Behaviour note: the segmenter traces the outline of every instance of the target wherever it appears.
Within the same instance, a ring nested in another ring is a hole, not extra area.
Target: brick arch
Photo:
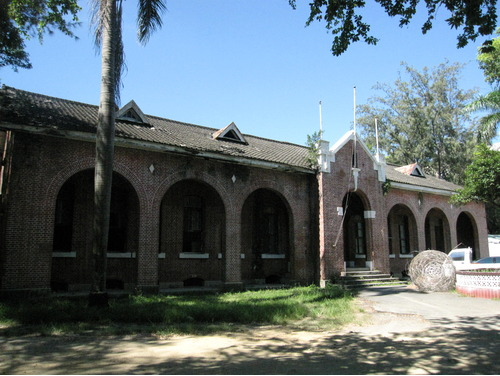
[[[357,195],[360,199],[363,205],[365,211],[372,210],[373,206],[371,202],[368,197],[367,193],[363,190],[359,188],[355,191],[354,190],[346,191],[342,198],[342,204],[344,201],[346,196],[353,193]]]
[[[398,255],[405,254],[411,254],[412,251],[418,250],[418,229],[417,218],[414,211],[405,203],[396,203],[386,212],[387,225],[393,227],[389,229],[389,233],[392,233],[393,243],[389,245],[389,249],[391,252],[396,249]],[[407,223],[400,222],[400,220],[396,217],[399,215],[408,215]],[[400,225],[404,226],[407,233],[399,234],[399,228]],[[405,240],[404,245],[399,236],[405,236]],[[404,247],[405,245],[406,249],[402,249],[399,247]]]
[[[228,198],[228,192],[220,182],[209,174],[204,172],[194,174],[184,170],[178,170],[169,174],[166,178],[161,181],[151,198],[150,205],[151,210],[159,214],[161,203],[165,195],[172,186],[181,181],[188,180],[192,180],[204,183],[208,185],[217,192],[222,202],[225,209],[226,218],[231,211],[234,205]]]
[[[161,189],[157,189],[153,204],[158,206],[154,210],[154,215],[158,215],[158,249],[160,256],[158,263],[158,278],[160,285],[169,286],[188,285],[193,282],[204,284],[205,282],[218,283],[224,280],[227,244],[226,230],[227,216],[226,209],[227,205],[224,201],[224,195],[213,186],[218,184],[214,179],[200,179],[200,175],[192,176],[177,173],[173,176],[169,175],[163,182]],[[202,255],[202,260],[194,260],[193,254]],[[185,229],[186,224],[194,224],[194,228],[189,225],[190,230]],[[191,219],[186,222],[186,217]]]
[[[54,175],[45,192],[44,204],[54,209],[55,203],[59,191],[66,181],[76,174],[83,171],[95,168],[95,158],[85,158],[66,165],[65,167],[59,170],[57,174]],[[119,174],[130,183],[138,198],[139,204],[140,212],[144,212],[147,206],[147,195],[145,190],[142,185],[141,180],[125,165],[119,162],[114,162],[114,166],[113,171]]]
[[[241,197],[245,197],[242,204],[239,214],[241,221],[241,248],[246,256],[241,265],[242,279],[247,281],[258,280],[263,280],[269,283],[275,283],[282,282],[282,278],[289,279],[291,275],[290,264],[294,261],[295,251],[295,237],[294,220],[291,206],[284,195],[274,187],[260,185],[249,193],[245,192]],[[274,230],[269,231],[272,227]]]
[[[413,201],[402,201],[404,200],[398,201],[394,201],[394,200],[390,203],[393,204],[389,207],[387,207],[386,214],[387,214],[397,206],[399,205],[403,206],[409,210],[416,220],[418,219],[420,215],[419,213],[419,209],[415,204]]]
[[[426,213],[424,219],[425,245],[425,249],[433,249],[447,252],[452,249],[451,242],[451,223],[447,210],[443,210],[442,205],[438,205],[429,209]],[[435,219],[440,217],[445,220],[442,224],[442,239],[436,233],[439,222],[436,223]]]
[[[479,250],[478,231],[478,227],[477,223],[473,214],[468,211],[462,210],[457,216],[455,221],[455,225],[457,236],[457,242],[459,247],[471,247],[473,251],[472,258],[476,259],[480,253]],[[464,219],[470,222],[468,223],[464,223]]]
[[[285,205],[289,211],[291,216],[291,221],[293,225],[293,220],[294,214],[298,209],[296,206],[296,201],[292,197],[292,193],[287,187],[280,184],[273,180],[258,180],[260,181],[251,184],[245,187],[245,189],[241,190],[236,200],[235,205],[238,205],[237,209],[240,214],[244,204],[250,195],[254,192],[259,189],[268,189],[279,195],[283,201]]]

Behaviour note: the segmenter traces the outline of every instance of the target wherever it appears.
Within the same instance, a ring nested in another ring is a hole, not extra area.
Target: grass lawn
[[[336,286],[329,286],[323,289],[314,286],[283,289],[210,294],[186,295],[156,295],[152,296],[132,295],[120,298],[110,298],[109,307],[105,308],[87,307],[87,297],[72,298],[50,297],[0,301],[0,335],[17,335],[30,334],[43,335],[76,334],[80,335],[149,334],[164,336],[175,334],[204,334],[227,331],[240,331],[247,325],[293,325],[315,329],[338,327],[352,321],[354,314],[353,300],[351,293]]]

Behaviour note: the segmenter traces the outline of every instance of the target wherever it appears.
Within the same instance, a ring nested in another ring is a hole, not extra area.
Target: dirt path
[[[311,331],[271,326],[250,328],[246,331],[224,335],[202,336],[182,336],[159,339],[152,337],[36,337],[0,338],[0,373],[7,374],[395,374],[499,374],[498,355],[500,348],[497,331],[481,330],[457,323],[432,323],[417,316],[376,312],[369,301],[359,299],[358,304],[366,312],[355,320],[361,324],[354,324],[337,331]]]

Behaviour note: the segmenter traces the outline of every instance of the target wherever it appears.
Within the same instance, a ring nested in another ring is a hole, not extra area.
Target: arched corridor
[[[204,285],[208,283],[221,283],[224,279],[224,267],[223,260],[225,252],[225,212],[223,203],[218,193],[209,185],[200,181],[188,179],[177,182],[167,191],[161,203],[160,214],[159,276],[160,286],[177,286],[182,281],[183,285]]]
[[[290,274],[289,268],[291,245],[292,227],[288,208],[283,199],[280,195],[268,189],[257,189],[246,200],[242,212],[242,249],[246,255],[242,263],[242,276],[244,280],[263,281],[269,283],[279,283]]]
[[[93,269],[92,262],[92,239],[94,176],[94,170],[85,170],[74,175],[65,182],[58,193],[54,218],[53,245],[53,251],[51,275],[51,287],[55,290],[69,290],[83,288],[89,284]],[[107,284],[110,289],[116,288],[123,289],[136,283],[137,273],[136,253],[138,249],[139,209],[138,197],[131,184],[120,174],[114,172],[111,197],[110,220],[108,239]]]

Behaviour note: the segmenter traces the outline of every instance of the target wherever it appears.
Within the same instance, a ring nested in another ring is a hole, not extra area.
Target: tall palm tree
[[[478,140],[481,142],[490,143],[497,133],[498,124],[500,123],[500,90],[495,90],[485,95],[481,96],[466,107],[466,110],[471,112],[482,111],[486,111],[490,113],[479,119]]]
[[[93,14],[92,21],[95,26],[95,36],[96,45],[101,47],[102,60],[101,77],[100,100],[96,138],[96,150],[94,196],[93,249],[94,274],[92,280],[91,296],[95,297],[90,301],[98,304],[107,303],[106,288],[106,277],[107,251],[110,211],[114,148],[115,118],[116,106],[119,102],[119,90],[121,82],[121,75],[124,65],[122,35],[121,31],[122,7],[122,0],[93,0]],[[138,39],[142,44],[146,44],[151,34],[162,25],[161,14],[165,7],[163,0],[138,0]]]

